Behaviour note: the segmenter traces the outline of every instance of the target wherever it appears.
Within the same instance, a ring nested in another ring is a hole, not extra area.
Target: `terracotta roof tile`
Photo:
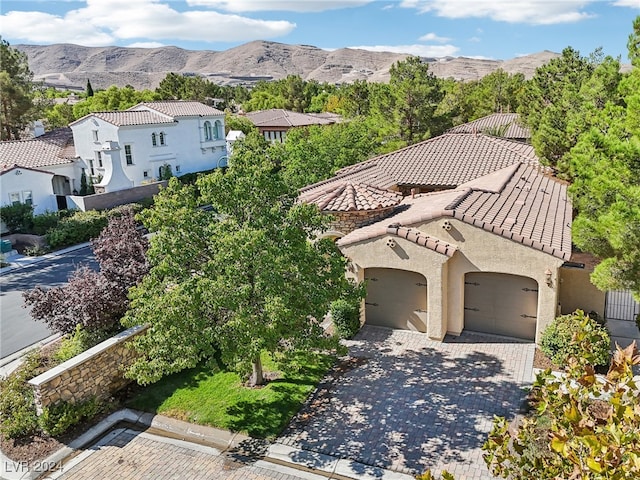
[[[388,189],[398,186],[412,186],[432,188],[454,188],[464,183],[499,170],[507,166],[521,163],[539,166],[539,161],[530,145],[506,139],[493,137],[482,134],[445,134],[391,153],[379,156],[340,170],[330,179],[303,188],[301,192],[327,187],[329,183],[350,181],[354,183],[365,183],[384,189]]]
[[[337,241],[342,246],[383,235],[391,223],[406,226],[415,225],[438,217],[449,216],[517,242],[545,252],[567,261],[571,255],[571,235],[572,207],[568,197],[566,184],[531,166],[521,164],[516,167],[505,168],[500,176],[498,171],[492,175],[492,179],[482,178],[472,181],[457,189],[420,195],[414,198],[406,197],[397,212],[381,222],[354,231]],[[495,188],[488,188],[493,180]]]
[[[360,211],[376,210],[394,206],[401,202],[403,196],[398,192],[380,189],[363,183],[354,184],[350,182],[344,182],[342,183],[332,184],[326,189],[318,189],[300,196],[300,200],[309,203],[314,203],[323,211],[331,212]]]
[[[8,141],[0,142],[0,168],[5,169],[14,167],[16,165],[23,168],[38,169],[49,166],[73,163],[76,156],[73,140],[73,136],[70,128],[66,127],[48,132],[34,139],[14,141]]]
[[[399,224],[387,226],[387,233],[396,235],[406,239],[424,247],[450,257],[454,254],[457,249],[455,245],[450,244],[435,237],[426,234],[416,229],[409,228],[400,226]]]
[[[519,115],[516,113],[497,113],[448,129],[447,133],[481,133],[492,134],[503,138],[516,139],[531,139],[531,133],[529,129],[519,123]]]
[[[285,128],[306,126],[313,125],[326,125],[336,123],[336,119],[331,117],[325,117],[295,112],[282,109],[271,109],[259,111],[249,112],[245,115],[256,127],[267,128],[285,127]]]
[[[139,110],[137,111],[129,110],[117,111],[93,112],[82,118],[94,116],[103,120],[116,126],[149,125],[175,123],[174,119],[165,115],[146,110]],[[81,120],[72,123],[72,125]]]
[[[190,116],[207,116],[224,115],[224,112],[220,110],[196,101],[185,101],[178,100],[174,101],[143,102],[130,108],[129,110],[151,109],[163,114],[171,117]]]

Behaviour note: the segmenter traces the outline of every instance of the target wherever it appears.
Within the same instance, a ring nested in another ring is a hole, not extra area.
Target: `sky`
[[[225,50],[255,40],[310,45],[329,50],[347,47],[412,54],[427,57],[461,56],[505,60],[546,50],[559,53],[569,45],[585,56],[601,46],[604,54],[620,58],[628,64],[626,44],[635,18],[640,15],[640,0],[410,0],[392,1],[352,0],[11,0],[1,0],[0,35],[12,45],[70,43],[87,46],[155,47],[172,45],[191,50]]]

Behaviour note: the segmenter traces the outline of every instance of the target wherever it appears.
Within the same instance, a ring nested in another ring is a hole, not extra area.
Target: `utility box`
[[[1,240],[0,243],[0,252],[3,253],[7,253],[11,251],[13,249],[11,241],[7,240]]]

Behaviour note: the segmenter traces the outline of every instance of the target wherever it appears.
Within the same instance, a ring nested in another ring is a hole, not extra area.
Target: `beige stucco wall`
[[[536,341],[548,323],[555,318],[558,304],[558,269],[565,262],[558,258],[491,233],[452,218],[447,218],[453,227],[448,232],[442,228],[442,218],[412,227],[459,247],[457,251],[451,258],[394,235],[387,235],[341,247],[344,254],[352,260],[358,273],[358,279],[363,280],[365,268],[396,268],[418,272],[425,276],[428,286],[427,291],[428,298],[427,333],[430,338],[442,340],[446,333],[458,334],[464,329],[464,286],[465,274],[469,272],[489,272],[519,275],[534,279],[538,284],[538,319],[536,333]],[[548,268],[552,273],[552,286],[547,286],[545,272]],[[397,246],[393,249],[386,245],[387,238],[393,238]]]
[[[559,300],[562,314],[567,314],[579,309],[588,313],[593,311],[597,312],[599,316],[604,317],[605,309],[605,301],[606,293],[597,289],[590,281],[590,275],[592,270],[588,269],[566,268],[560,268],[560,278],[561,286]]]

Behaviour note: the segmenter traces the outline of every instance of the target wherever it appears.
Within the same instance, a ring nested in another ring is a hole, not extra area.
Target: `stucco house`
[[[1,198],[0,205],[8,205],[16,203],[24,203],[33,205],[35,214],[67,208],[66,197],[79,187],[81,168],[77,161],[71,128],[60,128],[47,133],[39,132],[36,138],[25,140],[0,142],[0,186]]]
[[[460,334],[464,329],[537,341],[546,326],[559,312],[566,313],[577,308],[604,311],[604,295],[589,283],[589,269],[573,260],[571,237],[572,208],[565,183],[553,177],[539,162],[531,146],[523,142],[490,136],[472,129],[470,133],[450,133],[339,170],[333,178],[301,189],[300,200],[318,205],[323,212],[332,216],[330,234],[350,262],[349,275],[366,283],[367,294],[362,311],[363,321],[369,324],[420,331],[440,341],[447,334]]]
[[[157,180],[163,175],[163,169],[169,168],[174,176],[226,166],[227,156],[223,112],[198,102],[186,101],[159,101],[141,103],[124,111],[94,112],[70,124],[73,134],[77,154],[86,167],[87,174],[96,180],[96,192],[103,193],[116,191],[138,186]]]
[[[292,128],[309,126],[314,125],[328,125],[338,123],[341,119],[340,115],[329,113],[300,113],[282,109],[269,109],[245,113],[246,117],[256,126],[265,139],[271,142],[284,142],[288,130]]]

